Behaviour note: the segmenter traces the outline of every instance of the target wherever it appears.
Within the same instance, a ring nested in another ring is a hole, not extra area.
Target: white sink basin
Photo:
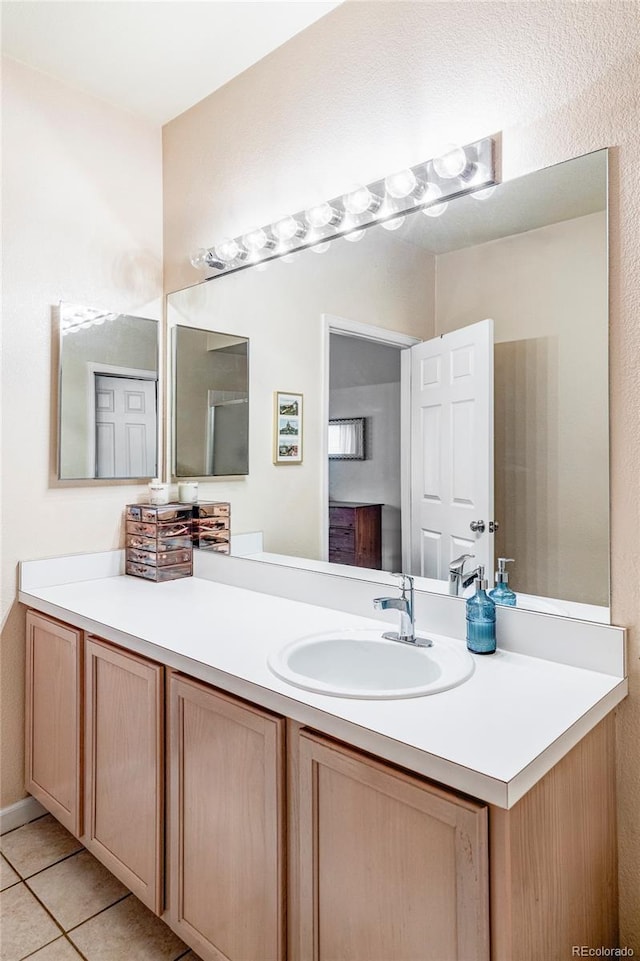
[[[295,686],[328,695],[352,698],[383,699],[415,697],[436,693],[457,686],[469,678],[474,668],[473,660],[463,647],[438,639],[429,648],[420,648],[382,638],[382,629],[374,629],[338,631],[306,636],[294,641],[268,657],[268,665],[276,676]]]

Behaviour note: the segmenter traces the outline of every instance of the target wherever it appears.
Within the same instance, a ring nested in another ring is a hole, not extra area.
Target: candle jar
[[[178,482],[178,502],[186,504],[193,504],[197,503],[198,497],[198,482],[194,481]]]

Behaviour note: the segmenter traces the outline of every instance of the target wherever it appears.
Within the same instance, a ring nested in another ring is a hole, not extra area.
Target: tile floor
[[[49,814],[1,836],[0,843],[0,957],[3,961],[105,961],[198,961],[196,955],[90,854]]]

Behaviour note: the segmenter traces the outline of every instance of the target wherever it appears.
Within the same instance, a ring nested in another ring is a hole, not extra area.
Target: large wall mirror
[[[234,532],[262,531],[266,559],[325,563],[329,556],[329,511],[332,501],[381,505],[382,541],[380,569],[403,569],[426,578],[433,589],[447,591],[448,565],[457,554],[468,553],[484,558],[491,581],[497,556],[515,558],[510,581],[523,607],[600,620],[609,619],[609,559],[607,152],[603,150],[444,204],[433,218],[417,211],[397,221],[369,226],[355,242],[341,239],[281,260],[219,276],[168,296],[169,318],[194,327],[252,338],[250,451],[252,470],[241,487],[225,488],[223,481],[209,495],[233,500]],[[272,392],[284,389],[305,393],[305,464],[284,469],[271,463]],[[329,460],[327,438],[329,419],[366,418],[367,450],[365,460]],[[481,379],[482,403],[451,391],[473,375]],[[464,524],[455,531],[426,507],[458,508]],[[478,502],[476,479],[483,471],[490,499]],[[448,408],[433,399],[437,385],[448,393]]]
[[[59,349],[59,380],[58,479],[63,480],[85,480],[146,479],[158,474],[158,359],[158,321],[63,302],[58,309]]]

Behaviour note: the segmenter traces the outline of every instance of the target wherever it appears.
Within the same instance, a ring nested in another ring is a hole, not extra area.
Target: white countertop
[[[238,695],[473,796],[505,808],[512,806],[627,694],[627,682],[620,677],[498,649],[494,656],[474,656],[475,670],[470,679],[457,688],[429,696],[396,700],[353,700],[322,695],[293,687],[272,674],[266,663],[268,653],[303,635],[328,630],[376,626],[387,630],[390,623],[194,577],[158,584],[127,576],[113,576],[20,590],[21,602]]]

